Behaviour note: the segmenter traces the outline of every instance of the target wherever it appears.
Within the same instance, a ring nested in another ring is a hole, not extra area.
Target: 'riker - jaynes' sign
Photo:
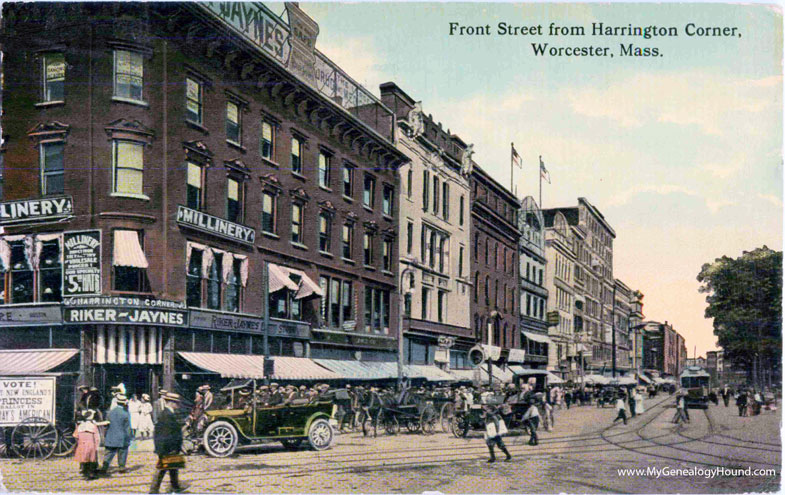
[[[96,294],[101,294],[101,231],[68,232],[64,233],[63,244],[63,296],[69,297]]]
[[[187,325],[187,312],[183,303],[163,300],[130,298],[122,297],[99,297],[75,297],[64,299],[63,306],[63,323],[71,325],[98,324],[119,324],[169,326],[182,327]]]
[[[177,221],[181,226],[192,228],[234,241],[250,245],[253,245],[255,240],[255,229],[223,219],[179,205],[178,204],[177,217]]]
[[[73,215],[73,201],[70,195],[61,197],[21,200],[4,202],[0,202],[0,225],[4,225],[27,222],[34,222],[66,218]]]

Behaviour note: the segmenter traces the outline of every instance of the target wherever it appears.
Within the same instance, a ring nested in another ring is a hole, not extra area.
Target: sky
[[[377,96],[379,84],[392,80],[449,129],[475,148],[474,160],[505,186],[510,186],[510,145],[513,141],[525,165],[514,172],[518,196],[538,196],[538,159],[541,155],[552,181],[543,185],[543,207],[573,206],[584,196],[602,212],[617,234],[614,244],[614,276],[643,293],[645,318],[669,322],[686,338],[689,357],[717,348],[711,320],[704,319],[705,294],[700,294],[696,278],[703,264],[723,255],[736,257],[761,245],[781,250],[783,217],[782,16],[780,8],[764,5],[677,4],[301,3],[301,7],[321,26],[316,47]],[[614,26],[675,26],[678,37],[606,37],[590,35],[595,21]],[[614,57],[537,57],[531,43],[548,43],[550,47],[609,47]],[[735,28],[739,36],[715,37],[686,36],[687,24]],[[542,36],[501,36],[495,31],[499,21],[518,26],[542,26]],[[449,36],[450,21],[466,26],[491,26],[491,36]],[[658,49],[659,57],[621,57],[620,44]],[[549,36],[550,24],[585,27],[586,36]],[[284,11],[282,4],[268,4],[276,12]]]

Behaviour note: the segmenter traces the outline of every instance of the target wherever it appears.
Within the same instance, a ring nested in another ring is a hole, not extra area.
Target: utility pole
[[[269,385],[270,378],[268,374],[269,368],[268,361],[271,359],[269,355],[269,326],[270,322],[269,309],[269,262],[265,261],[262,268],[263,302],[263,319],[264,323],[263,344],[263,352],[264,356],[263,361],[263,374],[265,385]]]
[[[616,342],[615,319],[615,307],[616,285],[614,280],[614,284],[612,296],[612,377],[615,378],[616,376],[617,361],[616,350]]]

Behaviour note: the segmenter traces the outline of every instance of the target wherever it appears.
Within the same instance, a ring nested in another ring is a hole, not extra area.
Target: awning
[[[187,352],[178,352],[179,355],[197,367],[220,374],[224,378],[264,379],[264,356],[256,355],[226,354]],[[274,365],[274,373],[269,378],[276,380],[324,380],[339,379],[338,375],[320,366],[310,359],[293,357],[276,356],[272,358]]]
[[[611,378],[609,383],[613,384],[624,385],[636,385],[638,381],[634,378],[630,376],[620,376],[622,377],[614,378],[616,379]]]
[[[645,383],[651,384],[651,380],[649,378],[642,374],[639,374],[638,377],[639,380]]]
[[[113,252],[114,260],[113,262],[114,266],[132,267],[144,269],[148,268],[148,262],[139,241],[139,236],[138,232],[131,230],[114,230],[114,248]]]
[[[576,351],[579,353],[589,352],[589,351],[585,345],[581,343],[578,343],[576,347]]]
[[[594,374],[584,375],[584,382],[586,383],[593,384],[606,385],[610,383],[610,379],[601,375]]]
[[[294,299],[302,299],[314,295],[319,296],[323,296],[324,292],[320,286],[315,282],[303,271],[294,269],[289,269],[291,274],[295,274],[300,276],[299,286]]]
[[[550,373],[546,370],[538,369],[532,369],[524,368],[521,366],[514,365],[508,367],[515,375],[524,376],[547,375]]]
[[[374,363],[368,363],[359,361],[347,360],[323,359],[313,359],[313,361],[344,379],[355,380],[375,380],[388,378],[382,371],[373,367]]]
[[[475,372],[474,369],[451,369],[449,373],[458,381],[473,381]],[[487,372],[484,376],[487,378]]]
[[[524,336],[529,340],[536,342],[547,344],[551,344],[552,342],[548,336],[530,332],[523,331]]]
[[[298,285],[290,279],[288,271],[282,267],[272,263],[268,263],[269,294],[285,288],[294,291],[298,291]]]
[[[525,360],[525,351],[521,349],[509,349],[508,354],[507,363],[523,363]]]
[[[455,381],[455,377],[435,366],[427,365],[409,365],[405,367],[410,369],[415,373],[419,374],[428,381],[438,382],[451,381]]]
[[[565,382],[565,380],[558,376],[550,372],[548,372],[547,377],[547,382],[550,384],[561,384]]]
[[[78,350],[68,349],[32,349],[30,350],[6,350],[0,351],[0,373],[15,374],[30,374],[46,372],[64,363],[78,353]]]

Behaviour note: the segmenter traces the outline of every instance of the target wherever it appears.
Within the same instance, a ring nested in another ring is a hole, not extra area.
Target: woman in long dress
[[[142,438],[151,438],[154,427],[152,417],[153,406],[150,400],[150,396],[147,394],[142,394],[142,400],[139,407],[140,410],[139,415],[139,422],[138,429],[139,433]]]
[[[85,409],[82,413],[82,419],[73,435],[77,440],[77,447],[75,453],[75,460],[80,463],[80,470],[85,479],[90,480],[97,478],[97,461],[98,447],[100,443],[100,434],[97,426],[94,420],[94,411]]]
[[[138,431],[140,420],[140,408],[141,404],[136,394],[134,394],[128,403],[128,411],[130,415],[130,423],[133,437],[136,437]]]
[[[636,414],[641,414],[645,412],[644,401],[643,395],[636,389],[635,394],[634,400],[635,404],[635,410]]]

